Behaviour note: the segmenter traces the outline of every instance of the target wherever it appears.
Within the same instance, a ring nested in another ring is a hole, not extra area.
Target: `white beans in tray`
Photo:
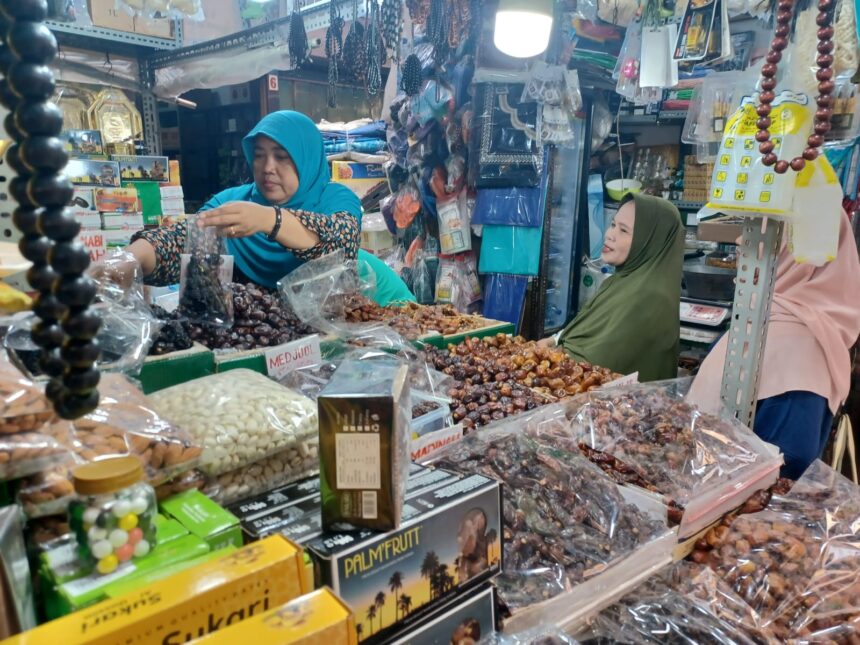
[[[197,379],[155,393],[149,397],[155,409],[166,418],[179,425],[203,446],[201,469],[209,475],[218,475],[243,467],[290,448],[306,453],[318,446],[317,406],[309,399],[286,388],[258,373],[243,368]]]

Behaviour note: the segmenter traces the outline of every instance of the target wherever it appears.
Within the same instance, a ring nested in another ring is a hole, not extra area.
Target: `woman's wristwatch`
[[[275,223],[271,231],[266,238],[271,241],[276,241],[279,232],[282,224],[282,211],[281,206],[274,206],[275,214]]]

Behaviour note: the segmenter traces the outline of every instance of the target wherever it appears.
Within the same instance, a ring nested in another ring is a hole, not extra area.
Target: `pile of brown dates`
[[[391,327],[408,340],[414,340],[422,336],[435,333],[447,336],[487,327],[491,322],[479,316],[461,313],[451,304],[435,305],[422,305],[409,302],[401,305],[382,307],[361,296],[351,296],[347,302],[345,309],[346,322],[382,322]]]

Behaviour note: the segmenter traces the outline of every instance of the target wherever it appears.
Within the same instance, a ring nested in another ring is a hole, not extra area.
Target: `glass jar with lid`
[[[146,555],[155,547],[157,503],[154,489],[145,481],[142,463],[136,456],[125,456],[96,461],[77,467],[73,472],[73,481],[76,494],[68,509],[70,527],[77,540],[77,556],[83,565],[104,575],[111,573],[123,563]]]

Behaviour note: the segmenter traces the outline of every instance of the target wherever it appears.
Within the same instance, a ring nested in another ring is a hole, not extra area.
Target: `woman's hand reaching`
[[[199,213],[197,222],[199,227],[216,227],[220,236],[230,238],[242,238],[249,237],[257,233],[269,234],[275,226],[276,215],[274,208],[250,202],[231,202],[217,208]]]

